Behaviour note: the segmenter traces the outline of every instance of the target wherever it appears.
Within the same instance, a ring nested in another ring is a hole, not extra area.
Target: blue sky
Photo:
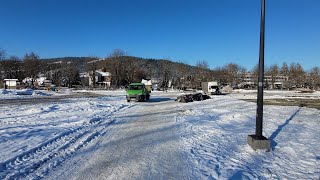
[[[239,64],[249,69],[258,63],[260,16],[260,0],[167,0],[0,0],[0,48],[5,49],[8,56],[15,55],[21,57],[27,52],[35,52],[42,58],[73,56],[92,56],[105,57],[117,48],[123,49],[128,55],[151,58],[167,58],[175,61],[179,61],[193,65],[199,60],[208,60],[211,69],[231,62]],[[266,0],[266,38],[265,65],[299,62],[307,70],[314,66],[320,66],[320,0]]]

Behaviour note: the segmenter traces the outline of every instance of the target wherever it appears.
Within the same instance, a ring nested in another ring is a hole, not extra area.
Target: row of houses
[[[42,86],[51,85],[52,83],[52,81],[48,79],[45,78],[47,77],[41,77],[34,79],[28,77],[28,78],[23,79],[20,83],[18,79],[3,79],[3,85],[5,89],[15,89],[23,84],[27,86],[32,84],[32,80],[35,86]]]
[[[40,77],[36,78],[32,78],[28,77],[24,79],[23,79],[20,83],[18,79],[3,79],[3,88],[8,89],[15,89],[20,86],[24,85],[30,87],[32,83],[35,87],[49,87],[53,85],[53,83],[51,79],[42,74],[37,75]],[[101,87],[107,88],[111,86],[111,81],[112,77],[110,72],[104,72],[101,70],[96,70],[95,73],[91,72],[87,72],[81,73],[79,75],[82,82],[86,82],[82,85],[89,86],[97,85]]]

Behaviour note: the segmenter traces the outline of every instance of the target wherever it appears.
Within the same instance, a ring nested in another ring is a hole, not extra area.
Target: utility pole
[[[254,135],[249,135],[247,139],[248,144],[255,150],[260,149],[264,149],[268,151],[270,151],[270,143],[269,139],[268,139],[262,135],[263,125],[263,99],[264,79],[264,47],[265,41],[264,43],[265,37],[265,0],[261,0],[261,10],[260,31],[260,39],[259,60],[259,66],[258,87],[257,101],[256,122],[256,130]]]

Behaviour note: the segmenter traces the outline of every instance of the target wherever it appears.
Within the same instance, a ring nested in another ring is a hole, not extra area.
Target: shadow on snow
[[[272,150],[274,150],[278,143],[275,140],[275,139],[277,136],[282,130],[286,125],[288,125],[291,120],[297,115],[301,108],[299,108],[296,112],[289,117],[282,125],[278,126],[277,130],[274,132],[272,134],[269,138],[271,141],[271,146]]]

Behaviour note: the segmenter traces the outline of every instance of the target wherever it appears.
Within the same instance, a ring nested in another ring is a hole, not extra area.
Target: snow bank
[[[0,94],[7,94],[9,92],[5,89],[0,89]]]
[[[34,90],[30,89],[24,89],[22,90],[16,90],[16,94],[19,95],[33,95]]]
[[[119,89],[121,90],[76,90],[72,91],[75,93],[80,92],[84,93],[87,92],[103,95],[108,95],[112,96],[121,95],[125,96],[126,95],[126,91],[123,89]]]
[[[0,99],[18,99],[31,98],[35,96],[48,96],[55,95],[55,92],[52,92],[40,90],[27,89],[17,90],[8,89],[10,90],[1,89],[0,92]]]

